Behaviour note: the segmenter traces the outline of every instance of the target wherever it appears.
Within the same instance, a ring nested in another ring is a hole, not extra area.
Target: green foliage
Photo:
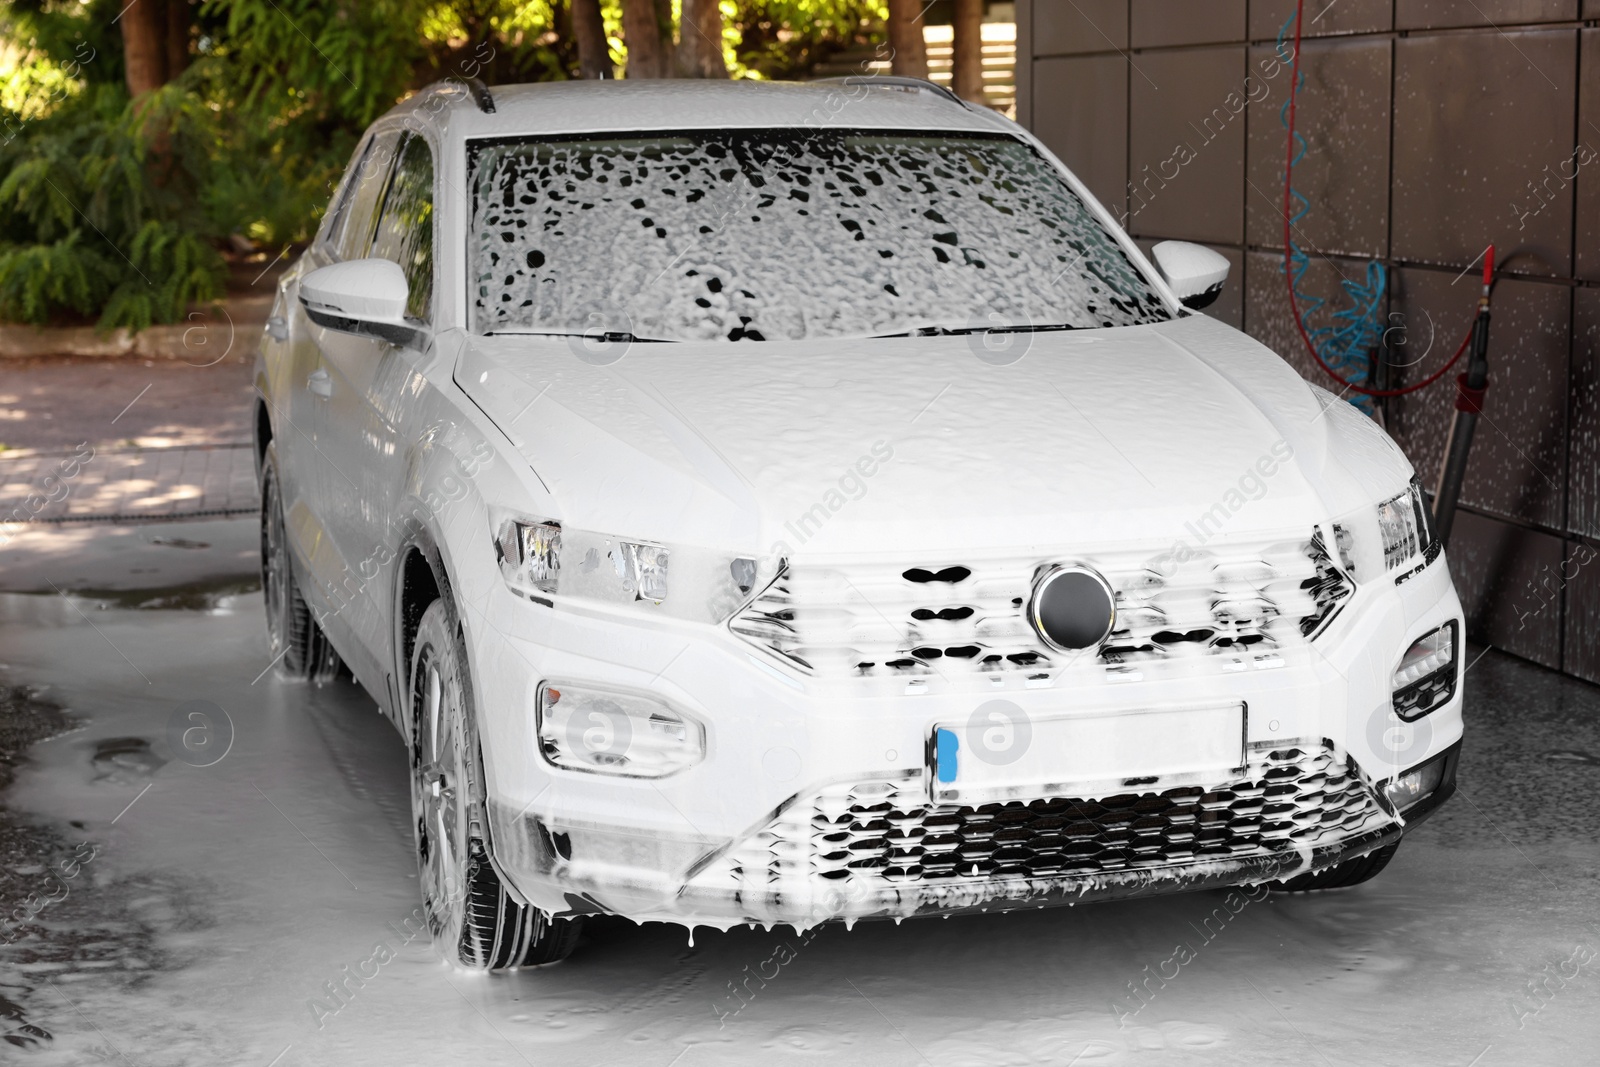
[[[105,328],[177,321],[191,303],[220,297],[224,265],[214,242],[226,232],[205,195],[223,158],[218,118],[181,79],[150,95],[137,110],[129,107],[120,85],[91,84],[66,99],[53,113],[25,124],[21,132],[0,150],[0,318],[40,323],[64,316],[95,317]]]
[[[731,68],[736,76],[775,79],[802,77],[817,63],[837,51],[874,42],[880,36],[887,13],[887,0],[724,0],[723,7],[729,23],[729,35],[735,39]]]
[[[121,272],[98,250],[78,246],[78,233],[52,243],[0,247],[0,319],[38,323],[45,322],[56,309],[64,309],[82,315],[90,315],[99,305],[102,297],[117,285]]]
[[[129,252],[130,264],[139,275],[139,279],[125,279],[111,294],[104,314],[108,320],[142,329],[155,321],[169,322],[178,320],[191,304],[220,298],[223,265],[215,247],[192,232],[170,224],[150,220],[143,224],[134,236]]]
[[[199,7],[202,18],[216,19],[218,36],[211,52],[226,61],[229,77],[236,85],[234,103],[250,118],[283,119],[294,125],[330,122],[364,127],[393,105],[408,86],[414,66],[425,54],[419,27],[430,6],[425,0],[367,0],[329,3],[324,0],[207,0]]]

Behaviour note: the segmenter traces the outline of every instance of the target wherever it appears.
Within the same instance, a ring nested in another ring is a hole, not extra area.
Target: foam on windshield
[[[1117,244],[1051,166],[1027,145],[1009,136],[919,136],[744,129],[605,140],[479,144],[471,148],[473,215],[470,247],[474,329],[479,332],[612,332],[665,340],[794,340],[876,336],[931,326],[955,328],[1056,324],[1092,329],[1164,321],[1171,315]]]

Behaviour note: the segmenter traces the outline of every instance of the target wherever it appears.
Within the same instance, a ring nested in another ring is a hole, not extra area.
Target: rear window
[[[472,211],[469,258],[472,327],[477,333],[624,333],[644,339],[758,341],[873,337],[927,330],[1017,326],[1090,328],[1125,326],[1167,320],[1169,310],[1112,237],[1051,165],[1024,142],[1009,136],[758,129],[585,139],[532,139],[471,143],[468,161]]]

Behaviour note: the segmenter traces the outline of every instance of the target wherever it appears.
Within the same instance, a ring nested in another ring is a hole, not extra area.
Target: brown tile
[[[1559,592],[1565,548],[1561,539],[1493,518],[1461,510],[1456,516],[1446,559],[1463,607],[1468,638],[1557,669],[1561,660],[1562,612]]]
[[[1245,280],[1243,263],[1244,255],[1239,249],[1225,247],[1212,247],[1215,251],[1227,258],[1231,266],[1224,288],[1215,303],[1201,312],[1238,329],[1243,329],[1243,311]],[[1154,239],[1140,238],[1135,241],[1146,255],[1150,256],[1153,245],[1160,242]]]
[[[1562,670],[1593,682],[1600,682],[1600,542],[1567,541],[1567,555],[1560,577],[1565,593],[1565,618],[1566,626]]]
[[[1246,32],[1246,0],[1132,0],[1132,44],[1136,48],[1244,41]]]
[[[1575,272],[1578,277],[1600,279],[1600,29],[1584,29],[1580,35],[1580,51],[1579,118],[1576,150],[1573,156],[1557,164],[1558,174],[1576,171]],[[1600,0],[1593,0],[1596,17],[1600,17]]]
[[[1559,529],[1564,522],[1571,299],[1567,287],[1531,281],[1503,281],[1497,286],[1489,344],[1490,388],[1475,432],[1461,502],[1497,516]],[[1458,347],[1470,325],[1479,289],[1471,273],[1453,285],[1451,273],[1412,268],[1399,272],[1391,309],[1407,328],[1408,351],[1415,351],[1419,366],[1405,378],[1416,382],[1439,367]],[[1395,401],[1392,431],[1430,488],[1435,483],[1454,409],[1454,370],[1426,390]],[[1465,357],[1455,370],[1465,370]]]
[[[1301,61],[1305,83],[1298,97],[1296,127],[1306,141],[1305,155],[1294,166],[1295,187],[1309,202],[1308,210],[1296,223],[1296,241],[1309,250],[1381,257],[1387,252],[1390,131],[1391,47],[1386,39],[1306,42]],[[1261,45],[1250,52],[1252,76],[1246,208],[1250,243],[1282,247],[1282,189],[1287,133],[1281,114],[1293,80],[1286,68],[1273,79],[1265,76],[1277,66],[1273,48]]]
[[[1418,29],[1473,26],[1497,26],[1503,28],[1520,23],[1566,21],[1579,18],[1578,0],[1427,0],[1396,0],[1395,22],[1398,29]]]
[[[1060,158],[1120,220],[1127,210],[1128,64],[1121,56],[1113,55],[1041,59],[1034,62],[1033,132]]]
[[[1580,288],[1574,292],[1574,341],[1572,351],[1570,402],[1570,490],[1567,529],[1600,542],[1600,289]]]
[[[1532,246],[1554,269],[1529,264],[1523,269],[1565,274],[1570,267],[1571,191],[1524,218],[1513,205],[1530,198],[1531,185],[1546,165],[1555,166],[1571,155],[1576,91],[1577,40],[1573,29],[1502,33],[1493,32],[1418,36],[1397,40],[1392,255],[1404,259],[1465,266],[1491,242]]]
[[[1306,23],[1302,31],[1303,38],[1344,33],[1385,31],[1393,28],[1392,0],[1308,0],[1306,7]],[[1276,39],[1287,21],[1295,12],[1297,0],[1252,0],[1250,7],[1249,33],[1252,40]],[[1292,38],[1294,30],[1291,25],[1287,35]]]
[[[1101,52],[1128,49],[1128,0],[1073,0],[1069,3],[1062,0],[1036,0],[1033,4],[1032,29],[1033,37],[1032,49],[1035,56],[1051,56]]]
[[[1214,304],[1202,312],[1238,329],[1243,329],[1244,280],[1243,251],[1219,246],[1215,250],[1227,258],[1231,264],[1229,275],[1223,290]]]
[[[1242,244],[1246,92],[1244,46],[1145,53],[1135,57],[1136,69],[1130,80],[1130,145],[1129,204],[1131,231],[1144,235],[1237,245]]]

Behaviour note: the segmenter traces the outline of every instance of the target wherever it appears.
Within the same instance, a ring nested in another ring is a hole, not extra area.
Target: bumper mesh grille
[[[1089,877],[1135,870],[1199,866],[1211,861],[1267,856],[1334,843],[1392,821],[1354,769],[1328,746],[1312,749],[1289,747],[1258,755],[1244,777],[1217,789],[1183,786],[1152,793],[1132,793],[1096,800],[1057,798],[966,806],[932,806],[914,783],[871,782],[833,788],[789,810],[730,855],[732,874],[751,889],[809,878],[907,885],[980,881],[1016,877]]]

